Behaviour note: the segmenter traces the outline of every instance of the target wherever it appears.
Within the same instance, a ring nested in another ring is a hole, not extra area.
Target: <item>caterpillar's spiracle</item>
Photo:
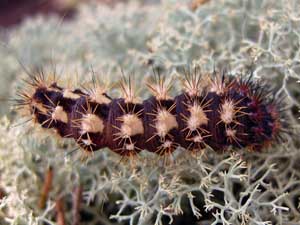
[[[70,90],[60,87],[55,81],[48,83],[43,74],[33,75],[27,83],[33,88],[31,93],[24,91],[20,93],[17,102],[19,106],[28,108],[34,120],[46,129],[55,129],[59,135],[65,138],[74,138],[81,147],[88,151],[95,151],[106,147],[123,156],[129,156],[144,150],[161,154],[170,153],[180,146],[188,150],[196,151],[208,147],[218,152],[222,152],[230,148],[246,148],[256,151],[279,141],[283,141],[283,135],[287,130],[288,124],[285,117],[281,98],[277,100],[273,89],[263,86],[250,75],[240,76],[232,76],[226,72],[222,73],[215,72],[203,77],[196,68],[193,72],[186,73],[183,85],[183,93],[173,98],[168,93],[171,84],[166,82],[164,77],[159,75],[152,82],[148,82],[147,86],[153,95],[142,102],[137,100],[130,80],[126,82],[121,82],[121,89],[124,97],[114,99],[108,96],[102,86],[95,84],[92,88],[83,90],[77,89]]]

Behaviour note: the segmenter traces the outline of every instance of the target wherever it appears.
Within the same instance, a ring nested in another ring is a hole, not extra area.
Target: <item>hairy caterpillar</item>
[[[124,97],[114,99],[108,96],[101,82],[94,81],[92,88],[70,90],[58,86],[55,80],[47,82],[43,73],[28,76],[31,78],[26,82],[33,88],[31,92],[21,91],[17,100],[17,106],[28,109],[36,122],[46,129],[55,129],[59,135],[65,138],[74,138],[80,147],[90,152],[107,147],[113,151],[123,156],[130,156],[144,150],[160,154],[171,153],[180,146],[186,149],[196,151],[208,147],[220,152],[224,151],[230,147],[237,148],[247,148],[257,151],[273,143],[284,140],[283,134],[288,132],[288,123],[285,119],[282,97],[276,99],[274,90],[260,84],[249,75],[236,77],[225,73],[221,74],[217,72],[203,76],[196,67],[194,71],[184,72],[183,87],[183,93],[173,98],[169,96],[170,83],[166,82],[165,78],[158,73],[153,80],[145,84],[152,93],[152,97],[140,102],[136,96],[130,79],[123,79],[120,85]]]

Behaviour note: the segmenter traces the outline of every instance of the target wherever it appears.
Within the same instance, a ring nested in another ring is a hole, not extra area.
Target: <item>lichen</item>
[[[0,201],[0,224],[56,224],[55,203],[58,197],[64,198],[67,224],[72,222],[72,197],[75,187],[83,186],[83,197],[81,205],[81,217],[83,224],[136,224],[143,225],[180,224],[184,217],[186,224],[296,224],[300,223],[299,198],[300,194],[299,141],[300,126],[298,122],[300,101],[299,83],[300,77],[300,22],[299,1],[278,0],[234,0],[208,1],[192,11],[187,1],[167,0],[160,3],[142,5],[138,3],[119,4],[112,8],[100,5],[82,5],[74,20],[63,23],[61,18],[52,17],[48,19],[40,17],[32,18],[10,32],[1,51],[1,94],[13,96],[21,78],[26,77],[26,72],[36,67],[46,67],[53,72],[55,67],[61,79],[81,83],[88,82],[91,68],[113,81],[117,81],[121,66],[126,73],[135,73],[135,79],[140,80],[152,73],[152,67],[168,68],[172,76],[180,76],[183,65],[200,64],[203,71],[212,71],[215,67],[230,70],[232,74],[243,73],[251,68],[255,78],[263,78],[278,90],[277,95],[286,95],[287,115],[291,125],[290,129],[296,135],[287,137],[287,141],[260,152],[251,152],[244,149],[237,152],[231,151],[219,155],[207,149],[195,155],[182,149],[175,152],[171,160],[145,152],[126,162],[110,151],[104,149],[86,157],[84,152],[74,149],[74,143],[61,140],[30,123],[21,123],[25,120],[13,112],[2,117],[0,129],[0,187],[6,193]],[[46,172],[50,165],[53,170],[52,188],[44,209],[38,207]],[[174,85],[174,94],[180,90],[181,83]],[[116,90],[110,90],[111,94],[117,96]],[[143,89],[141,95],[148,94]]]

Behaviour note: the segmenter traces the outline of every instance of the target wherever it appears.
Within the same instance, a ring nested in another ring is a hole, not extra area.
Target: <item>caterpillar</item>
[[[31,87],[31,91],[19,90],[16,107],[28,110],[34,121],[46,129],[54,129],[62,138],[73,138],[81,148],[89,152],[93,152],[106,147],[122,156],[131,156],[145,150],[162,155],[174,152],[179,146],[189,151],[199,151],[205,148],[210,148],[217,152],[223,152],[230,148],[236,149],[247,148],[254,151],[259,151],[275,143],[284,141],[284,133],[288,133],[288,126],[283,105],[283,97],[276,97],[274,90],[253,78],[252,73],[246,75],[234,76],[225,71],[221,73],[216,71],[204,76],[199,69],[184,71],[182,93],[172,98],[169,94],[172,83],[166,81],[166,77],[157,72],[146,84],[152,95],[148,99],[141,101],[137,97],[130,77],[123,77],[120,86],[123,96],[119,98],[112,98],[107,94],[107,90],[101,81],[93,79],[92,87],[77,89],[70,89],[59,86],[56,80],[48,81],[44,73],[30,74],[26,83]]]

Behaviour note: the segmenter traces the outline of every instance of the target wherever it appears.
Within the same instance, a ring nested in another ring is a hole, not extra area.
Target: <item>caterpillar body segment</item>
[[[103,148],[107,146],[106,136],[105,134],[107,127],[107,122],[109,111],[108,104],[104,103],[100,104],[96,102],[88,100],[88,96],[82,95],[76,102],[73,106],[70,116],[72,136],[81,147],[86,150],[90,151],[94,151],[98,149]]]

